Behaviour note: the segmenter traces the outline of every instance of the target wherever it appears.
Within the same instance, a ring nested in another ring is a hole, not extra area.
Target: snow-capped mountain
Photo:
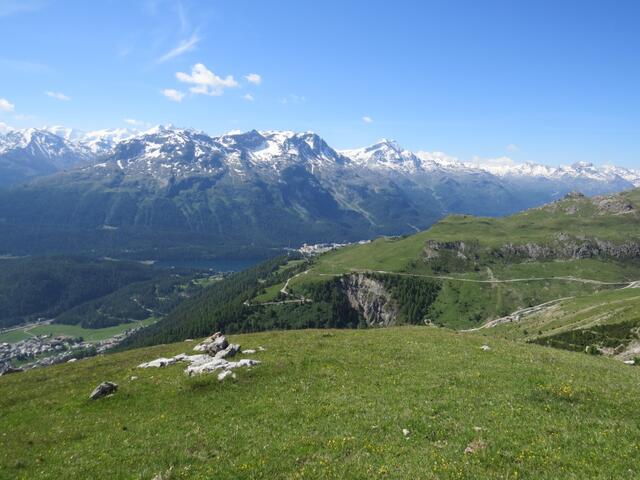
[[[208,244],[280,246],[308,242],[356,240],[382,234],[401,234],[425,228],[446,214],[461,213],[492,216],[503,215],[546,203],[575,190],[594,195],[619,191],[639,184],[640,173],[627,169],[594,166],[582,163],[564,167],[551,167],[535,164],[469,164],[440,152],[410,152],[391,140],[382,140],[366,148],[338,151],[313,132],[267,131],[230,132],[216,137],[200,131],[161,125],[146,131],[108,130],[86,133],[55,127],[44,129],[10,130],[0,136],[0,180],[15,187],[0,194],[0,225],[26,225],[30,231],[47,228],[93,231],[126,231],[144,237],[161,231],[170,238],[196,235]],[[16,186],[38,176],[46,176],[34,182]]]
[[[0,186],[6,186],[26,181],[63,170],[89,164],[100,158],[110,154],[118,143],[134,135],[134,132],[124,129],[115,129],[85,132],[60,126],[54,126],[39,128],[16,129],[6,126],[0,132]]]

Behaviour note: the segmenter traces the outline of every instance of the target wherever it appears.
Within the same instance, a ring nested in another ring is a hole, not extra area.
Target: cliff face
[[[389,292],[385,288],[381,282],[361,274],[352,274],[342,279],[341,282],[345,293],[352,308],[358,311],[366,321],[368,327],[384,327],[394,325],[396,321],[398,313],[398,306],[393,300]]]
[[[560,259],[579,259],[601,257],[605,257],[617,259],[640,259],[640,242],[632,241],[617,243],[596,238],[583,238],[573,237],[563,233],[559,233],[550,241],[542,243],[529,242],[525,244],[507,243],[498,248],[484,251],[491,256],[515,261],[530,260],[538,261]],[[440,242],[429,240],[425,246],[422,257],[426,261],[436,261],[447,255],[451,258],[466,260],[471,260],[477,252],[477,247],[471,247],[463,242]]]
[[[520,257],[525,259],[538,260],[567,259],[578,259],[600,257],[608,257],[618,259],[633,259],[640,258],[640,243],[631,241],[618,244],[608,241],[603,241],[596,238],[586,240],[570,239],[544,244],[529,243],[522,245],[507,244],[503,246],[496,252],[499,256],[506,257]]]

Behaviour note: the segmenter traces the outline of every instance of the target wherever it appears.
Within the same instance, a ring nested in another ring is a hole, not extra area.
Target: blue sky
[[[16,127],[60,124],[85,130],[112,127],[166,123],[197,128],[215,134],[234,129],[314,130],[338,148],[364,146],[382,137],[393,138],[410,150],[440,150],[465,160],[508,156],[517,161],[535,161],[554,165],[583,161],[640,167],[640,2],[632,1],[396,1],[181,0],[0,0],[0,121]]]

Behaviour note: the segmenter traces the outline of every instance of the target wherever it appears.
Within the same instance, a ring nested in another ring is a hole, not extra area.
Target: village
[[[74,362],[80,359],[97,355],[103,353],[116,346],[126,338],[142,327],[136,327],[125,331],[107,339],[96,342],[87,342],[81,337],[42,335],[35,336],[15,343],[0,343],[0,376],[11,373],[68,362]]]

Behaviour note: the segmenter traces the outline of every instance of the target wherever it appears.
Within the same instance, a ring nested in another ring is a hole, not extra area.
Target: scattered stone
[[[201,354],[189,355],[183,353],[170,358],[159,358],[155,360],[141,364],[138,368],[158,368],[173,364],[177,362],[188,362],[190,365],[183,371],[189,376],[220,371],[219,377],[223,379],[230,375],[226,373],[234,369],[244,367],[249,367],[260,364],[259,361],[245,358],[235,362],[226,360],[241,352],[241,346],[238,344],[230,344],[224,335],[218,332],[204,340],[193,349],[197,351],[206,352]],[[255,353],[257,350],[249,350],[245,353]],[[259,351],[265,351],[264,347],[259,347]]]
[[[264,346],[259,346],[258,349],[258,351],[266,351],[266,348],[262,347]]]
[[[236,355],[240,350],[241,348],[239,344],[230,344],[223,350],[219,351],[215,354],[215,358],[223,358],[232,357]]]
[[[190,365],[186,368],[185,373],[189,376],[197,375],[205,373],[210,373],[219,370],[223,369],[229,362],[223,359],[217,359],[207,356],[208,360],[205,362],[195,362]]]
[[[138,379],[138,377],[136,376],[131,376],[130,379],[130,381],[134,381]]]
[[[402,428],[402,432],[404,436],[405,437],[409,437],[411,432],[408,429],[404,428],[403,430]]]
[[[478,426],[475,426],[473,427],[474,431],[478,432],[484,430],[483,428]]]
[[[230,370],[226,370],[218,374],[217,378],[219,381],[223,381],[226,378],[230,376],[235,379],[236,377],[235,373],[234,373]]]
[[[106,381],[97,386],[93,391],[90,396],[90,400],[95,400],[114,393],[118,390],[118,385],[112,382]]]
[[[166,358],[162,357],[155,360],[141,364],[137,368],[159,368],[174,364],[178,361],[174,358]]]
[[[479,451],[483,450],[487,447],[487,443],[480,439],[472,441],[469,445],[468,445],[464,451],[465,454],[474,454],[478,452]]]
[[[1,370],[0,371],[0,376],[6,375],[14,373],[18,373],[23,371],[23,368],[8,366]]]
[[[73,363],[77,361],[79,359],[75,358],[72,358],[68,360],[67,363]]]
[[[631,365],[635,365],[635,360],[627,360],[623,362],[624,364]]]
[[[243,350],[239,353],[246,354],[255,354],[256,352],[256,350],[254,349],[246,349],[248,350]]]
[[[225,336],[219,336],[212,341],[212,342],[208,344],[205,350],[212,356],[216,354],[221,351],[225,350],[229,345],[228,341]]]
[[[482,345],[481,348],[484,351],[490,351],[491,349],[491,347],[485,344],[486,345]]]
[[[185,339],[184,342],[193,342],[194,340],[190,338],[189,339]]]

